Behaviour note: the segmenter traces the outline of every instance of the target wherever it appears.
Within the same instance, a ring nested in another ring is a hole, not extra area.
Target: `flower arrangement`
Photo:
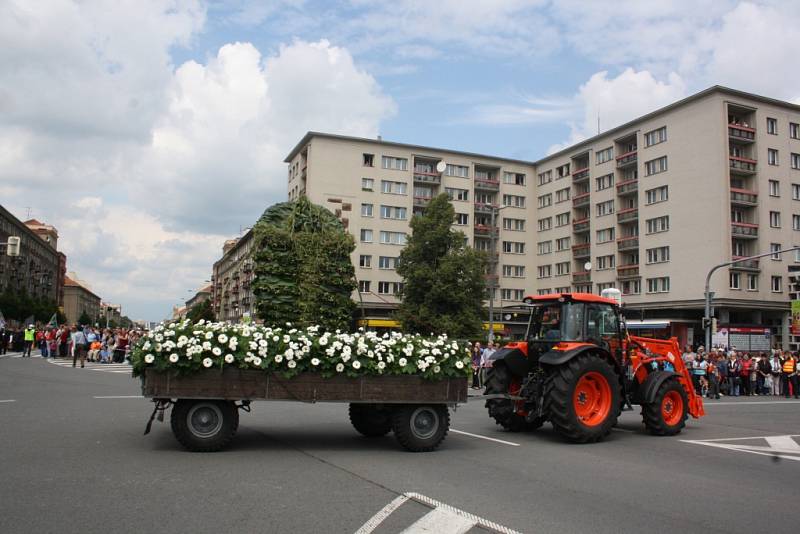
[[[274,328],[247,324],[231,324],[200,321],[194,324],[187,320],[179,323],[162,324],[141,338],[133,348],[131,356],[134,376],[142,375],[147,367],[162,372],[174,370],[180,373],[190,373],[202,369],[233,367],[241,369],[259,369],[268,372],[277,372],[288,378],[303,372],[317,372],[326,377],[340,375],[351,377],[366,375],[416,375],[435,380],[450,377],[467,377],[471,374],[469,349],[467,345],[448,339],[446,335],[431,337],[394,333],[381,335],[361,329],[357,333],[326,332],[315,326],[299,329],[288,323],[285,327]]]

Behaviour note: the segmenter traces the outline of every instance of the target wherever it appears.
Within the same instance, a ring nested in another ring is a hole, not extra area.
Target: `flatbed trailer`
[[[171,428],[177,440],[190,451],[209,452],[221,450],[231,442],[238,428],[240,409],[249,412],[252,401],[293,401],[313,404],[320,402],[348,403],[350,421],[357,431],[368,437],[384,436],[391,431],[404,449],[415,452],[433,451],[445,439],[450,423],[449,409],[467,401],[467,379],[462,377],[428,380],[416,375],[366,376],[353,378],[344,376],[324,377],[316,373],[302,373],[291,378],[257,370],[225,369],[208,369],[188,375],[146,369],[142,379],[142,395],[153,400],[155,407],[145,432],[149,432],[153,419],[163,420],[164,411],[171,406]]]

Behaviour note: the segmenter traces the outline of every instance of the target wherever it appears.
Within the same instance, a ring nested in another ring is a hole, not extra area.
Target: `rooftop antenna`
[[[31,219],[32,207],[27,206],[29,207],[25,207],[27,215],[26,219]]]
[[[598,112],[597,119],[597,134],[599,135],[601,131],[600,128],[600,116]]]

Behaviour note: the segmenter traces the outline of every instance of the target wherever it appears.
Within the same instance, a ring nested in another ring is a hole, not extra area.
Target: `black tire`
[[[653,403],[642,404],[642,415],[645,426],[652,435],[669,436],[678,434],[685,426],[688,415],[688,396],[683,386],[676,379],[670,379],[660,384]],[[677,396],[681,401],[681,405],[677,406]],[[671,420],[668,419],[672,413]]]
[[[194,452],[213,452],[221,450],[228,445],[236,433],[239,421],[238,407],[232,402],[217,400],[178,400],[171,412],[171,428],[177,440],[187,449]]]
[[[392,414],[392,429],[398,442],[407,450],[413,452],[426,452],[435,450],[445,438],[449,429],[450,417],[448,408],[444,405],[435,404],[427,405],[405,405],[396,407]]]
[[[552,370],[545,383],[544,409],[555,430],[567,440],[578,443],[596,442],[609,434],[616,423],[621,410],[621,395],[619,379],[611,365],[599,355],[591,354],[582,354]],[[592,425],[586,425],[576,412],[576,403],[580,403],[576,390],[580,379],[590,373],[595,376],[604,378],[608,385],[610,395],[607,413],[603,419]]]
[[[392,428],[391,412],[383,407],[371,404],[365,404],[351,403],[349,406],[349,417],[353,426],[358,432],[367,437],[379,437],[384,436],[390,432]]]
[[[489,416],[499,425],[505,429],[512,432],[520,432],[526,430],[532,430],[541,426],[543,421],[539,422],[538,425],[530,424],[526,424],[525,418],[515,412],[513,401],[506,399],[488,399],[485,405],[488,411]],[[507,394],[511,385],[512,376],[506,365],[501,364],[489,369],[486,376],[485,388],[485,394]]]

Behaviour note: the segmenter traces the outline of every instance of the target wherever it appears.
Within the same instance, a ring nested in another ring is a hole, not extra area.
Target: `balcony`
[[[638,249],[639,245],[639,236],[629,236],[617,239],[618,251],[624,251]]]
[[[629,209],[624,209],[617,212],[617,219],[618,223],[634,222],[638,220],[638,208],[627,208]]]
[[[640,277],[639,264],[628,264],[624,265],[617,265],[617,275],[618,279],[623,279],[636,278]]]
[[[746,190],[747,189],[730,188],[731,204],[750,207],[758,205],[758,195],[756,191]]]
[[[497,252],[492,253],[487,251],[486,252],[487,263],[492,264],[499,262],[499,253]]]
[[[497,227],[493,228],[488,225],[476,224],[474,227],[474,232],[476,236],[488,236],[493,235],[497,236],[499,234],[499,230]]]
[[[576,233],[586,232],[589,231],[590,225],[590,221],[588,217],[583,219],[573,221],[573,231]]]
[[[481,213],[490,214],[499,208],[499,204],[487,203],[475,202],[474,207],[475,205],[475,213]]]
[[[757,161],[752,159],[734,156],[729,156],[731,173],[749,175],[754,174],[756,170]]]
[[[590,243],[582,243],[584,244],[572,245],[573,258],[585,258],[590,257],[591,253],[590,248]]]
[[[728,127],[729,138],[732,140],[748,143],[754,142],[756,130],[753,128],[747,127],[737,124],[729,124]]]
[[[581,207],[589,205],[590,201],[590,194],[589,192],[577,195],[573,198],[573,207]]]
[[[441,177],[438,173],[422,172],[415,170],[413,176],[413,181],[417,183],[437,184],[441,184]]]
[[[755,239],[758,237],[758,224],[749,223],[731,222],[731,232],[733,236],[738,238]]]
[[[585,283],[591,281],[591,273],[588,271],[580,271],[572,273],[572,279],[573,283]]]
[[[617,184],[617,195],[621,196],[627,195],[638,192],[638,179],[633,179],[635,180],[630,180]]]
[[[632,151],[621,155],[616,158],[616,168],[624,168],[636,164],[638,160],[638,155],[637,151]]]
[[[415,196],[413,200],[413,206],[416,207],[427,207],[427,206],[431,200],[431,197],[417,196]]]
[[[573,182],[580,182],[589,179],[589,167],[575,170],[572,174]]]
[[[500,182],[496,180],[478,179],[476,178],[474,182],[474,186],[476,190],[498,191],[500,187]]]
[[[754,259],[752,260],[746,260],[730,266],[730,269],[756,272],[760,272],[759,259]],[[743,258],[742,256],[733,256],[732,260],[737,260]]]

